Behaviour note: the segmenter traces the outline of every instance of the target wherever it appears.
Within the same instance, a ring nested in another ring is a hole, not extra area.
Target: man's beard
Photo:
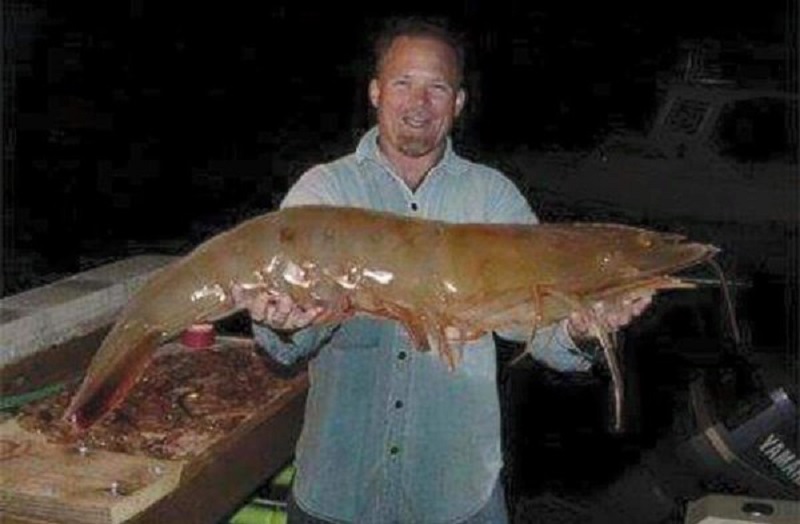
[[[420,136],[405,134],[405,133],[398,136],[399,140],[398,148],[404,155],[415,158],[421,157],[433,151],[436,147],[436,142],[434,138],[429,136]]]

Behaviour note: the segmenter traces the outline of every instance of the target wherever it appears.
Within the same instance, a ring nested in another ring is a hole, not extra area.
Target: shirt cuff
[[[252,323],[254,339],[264,352],[278,362],[284,365],[291,365],[300,359],[313,353],[318,347],[318,341],[323,339],[331,331],[331,327],[308,327],[295,332],[290,335],[280,334],[262,324]]]
[[[561,371],[588,371],[594,363],[594,355],[581,350],[570,336],[566,328],[567,321],[565,320],[550,328],[539,330],[535,336],[530,349],[533,357],[552,368]]]

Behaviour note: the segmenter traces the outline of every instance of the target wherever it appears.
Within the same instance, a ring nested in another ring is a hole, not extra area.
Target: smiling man
[[[311,323],[323,310],[300,308],[286,295],[264,294],[253,296],[235,290],[234,298],[251,312],[256,339],[273,359],[288,365],[308,356],[310,385],[303,428],[296,451],[297,477],[292,489],[289,522],[426,523],[505,523],[507,519],[500,473],[502,466],[500,413],[496,376],[495,346],[490,335],[464,345],[462,362],[454,373],[434,354],[415,352],[411,336],[396,322],[359,315],[337,326],[316,326]],[[377,40],[375,73],[369,85],[369,98],[377,113],[378,125],[365,134],[354,153],[307,171],[290,190],[282,206],[313,204],[360,207],[451,222],[536,223],[536,217],[514,184],[497,170],[464,159],[454,151],[449,134],[467,99],[462,87],[463,51],[456,39],[439,26],[412,20],[392,25]],[[547,365],[565,371],[589,369],[592,361],[577,348],[572,338],[584,336],[589,326],[579,317],[538,331],[532,343],[532,354]],[[646,299],[605,308],[605,321],[611,330],[626,324],[648,304]]]
[[[411,189],[416,189],[427,172],[438,163],[445,151],[447,137],[464,105],[466,96],[461,86],[461,70],[459,54],[455,47],[440,39],[423,33],[419,36],[402,36],[379,43],[378,51],[380,59],[377,65],[377,77],[371,80],[369,88],[370,101],[377,111],[378,119],[378,144],[381,152]]]

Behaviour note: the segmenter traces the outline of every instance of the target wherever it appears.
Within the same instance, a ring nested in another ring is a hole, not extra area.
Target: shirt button
[[[418,204],[415,202],[411,202],[410,207],[412,211],[417,211],[418,209]]]
[[[401,400],[397,400],[395,403],[395,407],[398,408],[398,409],[403,407],[403,402]]]
[[[400,452],[400,448],[397,446],[391,446],[390,450],[389,448],[389,453],[392,455],[396,455]]]
[[[397,356],[398,356],[398,359],[403,360],[405,360],[407,357],[407,353],[404,351],[400,351]]]

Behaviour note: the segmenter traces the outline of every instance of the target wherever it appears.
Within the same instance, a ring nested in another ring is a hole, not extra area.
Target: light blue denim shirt
[[[253,328],[258,341],[273,358],[287,365],[318,350],[318,354],[309,362],[310,387],[303,428],[296,450],[297,473],[293,492],[299,506],[309,514],[335,521],[366,523],[449,523],[466,519],[486,505],[501,469],[501,429],[494,344],[490,334],[464,347],[462,364],[452,373],[435,354],[416,352],[405,329],[396,322],[358,315],[337,329],[312,327],[295,333],[292,345],[281,341],[271,330],[257,325]],[[533,223],[537,220],[529,205],[510,180],[497,171],[457,156],[449,141],[443,159],[429,173],[416,191],[411,191],[382,158],[377,147],[377,129],[372,129],[363,137],[355,153],[308,170],[291,189],[281,206],[324,204],[378,209],[405,215],[456,222]],[[550,366],[564,371],[589,369],[591,361],[576,349],[562,325],[538,331],[533,343],[533,356]],[[474,249],[492,249],[484,244]]]

